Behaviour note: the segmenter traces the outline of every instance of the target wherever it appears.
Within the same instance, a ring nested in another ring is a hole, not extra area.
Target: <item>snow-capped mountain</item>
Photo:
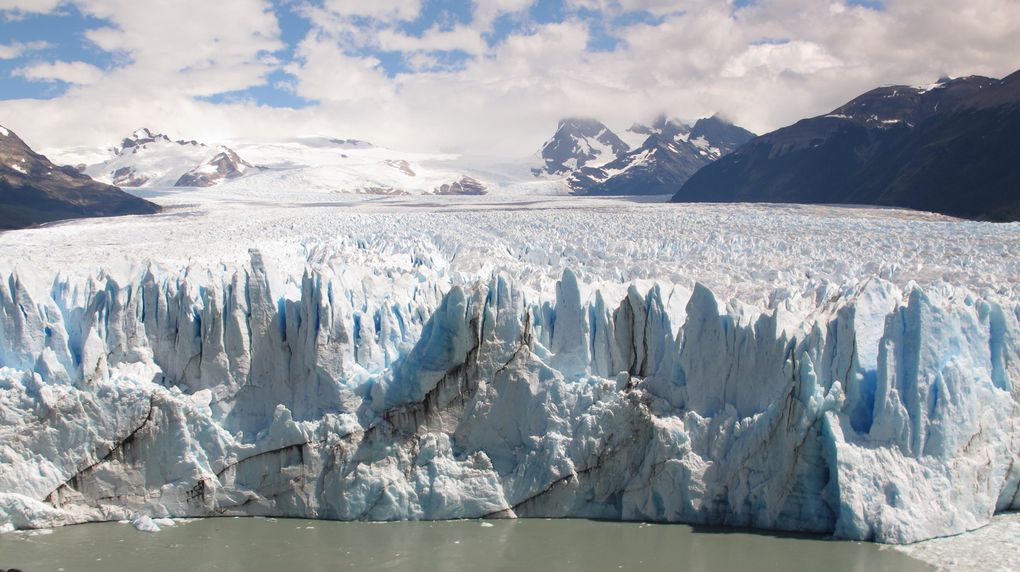
[[[132,214],[147,214],[159,212],[158,206],[108,185],[97,182],[70,165],[59,167],[33,150],[12,131],[0,126],[0,230],[26,227],[61,219]]]
[[[459,180],[443,184],[438,188],[433,191],[433,194],[442,195],[479,195],[486,194],[486,186],[474,178],[465,176]]]
[[[674,195],[675,202],[773,202],[882,205],[926,210],[962,217],[1007,221],[1020,219],[1020,92],[1020,71],[1001,80],[977,76],[954,79],[943,78],[929,86],[887,86],[871,90],[827,114],[809,118],[755,139],[735,152],[697,173]]]
[[[541,174],[562,175],[586,166],[597,166],[613,160],[629,150],[629,146],[607,127],[597,120],[588,118],[568,118],[560,121],[555,133],[541,148],[540,155],[544,166],[532,170],[536,176]]]
[[[225,180],[238,178],[251,170],[253,166],[239,157],[237,153],[227,147],[218,147],[219,153],[204,163],[182,175],[175,183],[174,187],[207,187],[215,185]]]
[[[731,124],[716,116],[700,119],[692,126],[662,116],[650,126],[637,124],[628,129],[628,134],[646,137],[640,146],[600,166],[587,166],[573,171],[568,178],[568,185],[577,194],[625,195],[643,195],[672,194],[692,175],[701,168],[731,151],[754,136],[749,131]]]
[[[238,177],[250,171],[252,166],[227,147],[206,145],[193,140],[172,140],[166,135],[144,128],[136,131],[110,150],[113,157],[103,162],[86,167],[85,172],[98,180],[119,186],[132,187],[212,186],[228,179]]]
[[[264,198],[293,193],[400,195],[452,194],[473,195],[495,192],[533,192],[537,194],[564,194],[563,180],[534,179],[528,170],[535,164],[531,161],[514,164],[521,171],[511,173],[494,166],[489,160],[466,160],[458,155],[402,151],[378,146],[363,140],[328,136],[306,136],[259,142],[231,142],[230,147],[206,145],[196,141],[177,141],[148,129],[140,129],[107,152],[112,157],[82,169],[92,175],[122,186],[152,189],[217,187],[217,192]],[[72,148],[65,158],[72,161],[95,155],[95,151],[83,148]]]
[[[718,115],[699,119],[692,126],[688,139],[698,149],[701,155],[708,158],[717,159],[730,153],[754,137],[755,134],[730,122]]]
[[[331,144],[347,149],[366,149],[374,146],[369,142],[356,139],[344,139],[332,138],[327,141]]]
[[[328,137],[303,137],[267,143],[240,143],[236,145],[238,153],[258,165],[257,172],[224,182],[219,189],[225,192],[235,191],[250,197],[271,196],[298,191],[313,194],[425,195],[432,194],[483,194],[507,184],[506,178],[495,180],[495,176],[461,164],[456,155],[405,152],[372,145],[361,141]]]
[[[701,120],[693,127],[663,118],[650,126],[635,125],[626,136],[642,143],[633,152],[629,144],[602,123],[591,119],[574,118],[561,120],[553,137],[542,146],[536,167],[535,157],[515,162],[430,153],[416,153],[378,147],[358,139],[316,136],[266,142],[232,142],[230,147],[206,145],[196,141],[175,140],[149,129],[140,129],[109,150],[111,158],[85,167],[85,172],[98,179],[121,186],[151,188],[225,186],[252,195],[295,191],[386,195],[519,193],[544,194],[641,194],[674,192],[677,181],[732,147],[728,140],[715,141],[716,133],[726,127],[698,132],[709,120]],[[74,148],[72,158],[95,155]]]
[[[159,143],[171,143],[170,138],[163,134],[159,133],[154,133],[147,128],[143,128],[133,132],[130,136],[123,139],[119,146],[112,148],[115,154],[120,155],[129,150],[133,150],[147,145]],[[186,145],[197,146],[202,145],[193,140],[189,141],[180,140],[175,142],[179,145]]]

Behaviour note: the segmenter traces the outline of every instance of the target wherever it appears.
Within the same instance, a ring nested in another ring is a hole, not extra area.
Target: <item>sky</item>
[[[1000,78],[1020,68],[1020,0],[489,0],[0,0],[0,122],[42,150],[110,146],[142,126],[177,137],[211,142],[264,141],[312,135],[362,139],[401,150],[457,152],[475,155],[522,156],[535,152],[564,116],[595,117],[617,130],[664,114],[689,121],[717,113],[760,134],[806,117],[825,113],[874,86],[891,84],[928,85],[941,76],[987,75]]]

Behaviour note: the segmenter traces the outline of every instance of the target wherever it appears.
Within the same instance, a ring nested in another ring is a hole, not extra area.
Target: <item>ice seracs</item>
[[[1001,280],[1016,264],[994,253],[1016,239],[1010,228],[972,228],[985,251],[953,250],[932,254],[927,250],[966,223],[919,221],[864,210],[848,221],[829,208],[808,213],[747,207],[737,211],[698,207],[662,214],[663,205],[619,206],[612,219],[622,230],[606,229],[602,201],[573,197],[564,200],[598,203],[591,210],[481,209],[487,196],[458,213],[452,198],[435,196],[442,205],[426,212],[414,198],[398,213],[349,206],[316,217],[321,201],[309,209],[282,208],[267,222],[253,205],[234,221],[225,210],[209,214],[222,228],[205,229],[216,248],[248,240],[237,221],[254,219],[262,244],[239,263],[222,251],[94,272],[61,265],[61,275],[36,265],[0,279],[0,527],[20,528],[128,518],[144,527],[162,517],[256,515],[357,519],[559,516],[684,522],[831,533],[839,537],[899,543],[962,532],[985,524],[995,512],[1017,507],[1015,381],[1020,373],[1020,313],[1015,288]],[[319,241],[300,235],[305,254],[298,259],[266,234],[297,222],[323,226]],[[890,232],[909,242],[899,266],[866,259],[872,243],[886,245]],[[814,269],[784,267],[766,254],[794,248],[817,255]],[[678,279],[673,271],[705,275],[728,263],[736,270],[714,287]],[[760,297],[731,298],[733,280],[776,284]],[[984,265],[984,276],[964,279],[955,265],[965,258]],[[178,222],[146,225],[144,237],[181,229]],[[19,246],[15,236],[3,252],[32,252],[40,237]],[[934,275],[905,271],[930,254]],[[485,242],[463,228],[487,228]],[[856,243],[854,252],[823,250]],[[59,227],[41,237],[62,240]],[[741,234],[748,227],[777,233]]]

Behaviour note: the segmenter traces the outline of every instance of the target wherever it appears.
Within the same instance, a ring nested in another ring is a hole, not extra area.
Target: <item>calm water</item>
[[[486,522],[468,521],[426,523],[351,523],[261,518],[220,518],[189,522],[154,533],[138,533],[130,525],[109,523],[65,527],[48,534],[17,533],[0,535],[0,568],[19,567],[26,572],[68,571],[73,572],[124,570],[163,571],[235,571],[239,572],[341,570],[473,571],[477,570],[572,571],[664,569],[668,570],[759,571],[822,570],[826,572],[853,571],[867,572],[929,570],[926,566],[897,552],[870,544],[719,531],[699,531],[683,525],[650,525],[579,520],[526,520]]]

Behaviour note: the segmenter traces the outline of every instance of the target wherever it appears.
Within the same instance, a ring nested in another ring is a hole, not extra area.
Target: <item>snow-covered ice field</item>
[[[347,195],[260,189],[247,195],[242,180],[207,189],[145,189],[138,193],[167,207],[159,216],[80,220],[0,236],[0,527],[23,528],[96,520],[242,514],[382,519],[499,516],[577,516],[705,523],[830,533],[838,537],[904,543],[965,532],[987,524],[995,512],[1019,507],[1017,384],[1020,378],[1020,225],[983,224],[899,210],[776,205],[691,205],[507,193],[476,197]]]
[[[736,297],[747,303],[765,303],[776,289],[804,292],[823,284],[855,283],[878,277],[904,288],[912,281],[926,287],[944,283],[1015,295],[1018,290],[1020,225],[988,225],[904,210],[793,205],[683,205],[623,199],[560,196],[386,197],[290,192],[273,200],[226,185],[209,189],[147,189],[134,192],[167,207],[160,216],[72,221],[0,235],[0,261],[4,268],[20,268],[23,279],[39,275],[48,281],[54,272],[122,272],[125,279],[147,263],[178,269],[190,263],[208,266],[245,263],[252,247],[277,260],[285,273],[298,278],[305,264],[353,258],[369,274],[386,258],[407,253],[428,255],[451,281],[485,279],[498,267],[534,288],[549,288],[567,265],[580,273],[585,283],[626,283],[643,278],[690,287],[698,280],[723,298]]]

